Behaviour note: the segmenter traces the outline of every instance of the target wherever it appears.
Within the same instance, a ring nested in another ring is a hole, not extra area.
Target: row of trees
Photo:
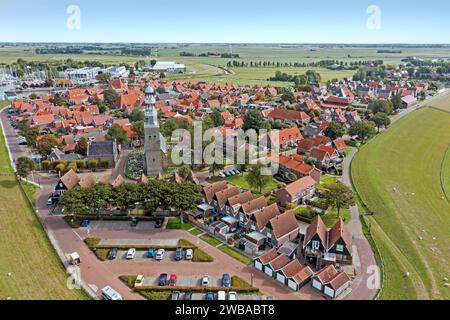
[[[65,193],[60,199],[59,204],[64,210],[64,214],[81,214],[98,213],[99,211],[117,208],[123,210],[128,210],[138,208],[143,208],[148,211],[152,212],[158,209],[180,211],[194,210],[202,198],[201,188],[195,184],[189,183],[176,184],[165,181],[150,180],[147,184],[133,184],[125,183],[118,187],[114,188],[108,184],[104,184],[100,183],[90,188],[85,188],[77,187]]]
[[[227,62],[227,67],[253,67],[257,68],[266,67],[275,67],[279,68],[282,67],[305,68],[309,67],[316,68],[320,67],[324,68],[334,64],[347,67],[353,67],[364,66],[372,64],[376,66],[384,64],[382,60],[368,61],[363,61],[365,60],[347,62],[336,60],[323,60],[316,62],[304,63],[306,62],[291,62],[269,61],[239,61],[233,60]]]
[[[308,70],[304,75],[290,75],[286,73],[282,73],[281,71],[276,71],[275,76],[268,79],[268,81],[294,82],[296,86],[299,85],[305,85],[313,83],[319,83],[323,80],[322,79],[321,75],[316,71],[312,70]]]

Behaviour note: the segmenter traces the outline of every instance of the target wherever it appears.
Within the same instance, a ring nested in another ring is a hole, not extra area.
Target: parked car
[[[127,259],[129,260],[134,259],[136,253],[136,249],[135,248],[131,248],[127,251],[126,258]]]
[[[151,248],[147,250],[147,258],[154,258],[155,256],[156,250],[152,248]]]
[[[226,177],[230,177],[231,175],[227,172],[224,173]]]
[[[219,172],[218,175],[220,177],[225,178],[226,176],[223,172]]]
[[[158,285],[161,286],[166,286],[168,283],[168,275],[165,273],[161,274],[160,275],[158,281]]]
[[[206,295],[206,300],[214,300],[214,293],[212,292],[208,292]]]
[[[159,219],[155,221],[154,227],[157,228],[161,228],[163,224],[163,220],[161,219]]]
[[[192,300],[192,292],[189,291],[185,293],[184,296],[184,300]]]
[[[209,277],[207,276],[203,276],[201,282],[202,286],[208,286],[209,284]]]
[[[177,248],[175,254],[175,260],[178,261],[182,260],[183,258],[183,249],[181,248]]]
[[[235,174],[236,173],[232,170],[229,170],[228,173],[230,176],[234,176]]]
[[[89,227],[91,221],[87,219],[86,219],[82,221],[81,226],[82,227],[86,228]]]
[[[172,274],[171,276],[170,274],[169,285],[170,286],[176,286],[177,278],[176,274]]]
[[[112,260],[116,259],[118,251],[118,248],[111,248],[108,253],[108,257],[107,255],[108,260]]]
[[[226,292],[224,291],[218,291],[217,296],[217,300],[226,300]]]
[[[138,225],[139,221],[135,218],[134,217],[131,221],[130,226],[132,227],[136,227]]]
[[[156,253],[155,259],[158,260],[158,261],[163,259],[164,258],[165,250],[163,249],[158,249]]]
[[[135,287],[139,287],[143,285],[144,276],[142,275],[138,275],[135,280],[135,284],[134,285]]]
[[[48,198],[47,201],[47,205],[50,206],[54,204],[54,198],[52,193]]]
[[[173,291],[171,295],[171,300],[179,300],[180,294],[180,292],[178,291]]]
[[[193,249],[186,249],[185,258],[187,260],[192,260],[193,258]]]
[[[109,286],[105,286],[101,291],[101,295],[103,300],[123,300],[122,296],[119,293]]]
[[[234,171],[236,174],[240,174],[241,173],[238,169],[234,169]]]
[[[228,294],[228,300],[237,300],[237,293],[234,291],[230,291]]]
[[[222,286],[225,287],[231,287],[231,280],[230,275],[225,273],[224,275],[223,273],[222,280]]]

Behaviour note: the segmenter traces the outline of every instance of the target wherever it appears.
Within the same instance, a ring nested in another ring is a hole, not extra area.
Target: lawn
[[[216,247],[221,244],[222,244],[222,242],[206,234],[200,237],[202,240],[215,247]]]
[[[56,254],[35,214],[30,206],[15,177],[9,163],[9,159],[3,136],[0,130],[0,201],[1,205],[0,212],[1,217],[0,222],[0,300],[8,298],[17,299],[87,299],[86,295],[82,290],[67,290],[65,270]],[[32,195],[32,190],[27,188],[28,192]],[[11,276],[6,275],[11,272]]]
[[[173,218],[169,218],[168,221],[166,228],[169,229],[179,229],[188,230],[194,227],[193,226],[193,225],[187,222],[181,223],[181,222],[180,218],[176,217],[171,217]]]
[[[339,218],[336,210],[332,209],[334,210],[329,210],[323,215],[321,217],[326,227],[330,228],[335,225]],[[349,209],[341,209],[340,212],[340,216],[344,221],[346,224],[349,220],[350,222],[351,214],[351,213]]]
[[[450,299],[450,291],[444,287],[444,277],[448,277],[448,264],[450,257],[448,246],[450,223],[450,202],[445,196],[441,182],[441,173],[447,175],[443,180],[448,181],[448,169],[442,171],[443,163],[449,164],[447,151],[450,140],[450,113],[430,108],[426,108],[414,112],[401,120],[362,148],[352,163],[352,178],[360,197],[374,215],[369,218],[372,235],[379,247],[384,261],[385,277],[384,285],[380,299]],[[409,271],[410,277],[404,276]]]
[[[450,146],[447,150],[446,155],[442,163],[442,174],[441,172],[442,185],[447,198],[450,202]]]
[[[219,247],[218,248],[218,249],[227,254],[233,258],[237,260],[246,265],[250,265],[253,261],[252,259],[245,255],[244,255],[237,250],[233,248],[226,245],[224,245]]]
[[[252,191],[255,194],[260,194],[258,190],[251,188],[245,179],[245,174],[239,174],[229,177],[228,176],[225,180],[229,183],[239,187],[243,189]],[[278,185],[281,183],[275,181],[277,180],[271,179],[268,184],[263,187],[261,194],[264,194],[272,191],[278,188]]]
[[[334,176],[326,174],[324,175],[322,175],[321,178],[320,183],[316,185],[316,189],[321,190],[326,190],[327,186],[327,185],[332,184],[337,182],[338,178],[335,176]]]

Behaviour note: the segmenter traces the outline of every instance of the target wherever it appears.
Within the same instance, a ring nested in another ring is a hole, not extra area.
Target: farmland
[[[31,207],[28,203],[14,175],[9,162],[8,154],[2,132],[0,130],[0,166],[1,170],[0,181],[0,201],[2,205],[0,209],[0,253],[0,300],[9,298],[14,299],[85,299],[86,295],[80,290],[69,290],[66,286],[66,278],[64,269]],[[27,193],[31,195],[34,190],[27,184]]]
[[[56,61],[70,58],[79,61],[97,61],[107,64],[127,63],[132,64],[139,60],[148,60],[152,59],[176,61],[185,64],[187,68],[187,73],[182,75],[168,75],[168,79],[187,79],[199,81],[236,83],[241,84],[271,84],[279,86],[290,84],[286,82],[271,82],[266,80],[278,71],[292,75],[303,74],[309,69],[317,70],[321,75],[323,82],[336,78],[340,79],[354,74],[353,70],[334,71],[323,68],[293,67],[240,67],[228,68],[228,73],[223,69],[232,58],[222,58],[219,54],[231,53],[240,55],[238,61],[246,63],[264,61],[287,63],[304,63],[317,62],[321,60],[336,60],[344,62],[367,60],[382,60],[387,64],[399,64],[405,57],[414,56],[426,59],[436,59],[450,56],[450,48],[399,48],[403,52],[394,54],[378,53],[379,48],[346,47],[337,45],[333,46],[306,45],[244,44],[235,44],[231,46],[227,44],[158,44],[158,57],[143,57],[120,55],[114,51],[90,51],[79,54],[49,54],[37,55],[31,46],[0,47],[0,63],[11,63],[20,58],[30,61]],[[195,56],[179,56],[182,52],[194,55]],[[212,52],[215,55],[198,56]]]
[[[441,181],[449,181],[449,161],[448,149],[450,138],[450,113],[431,108],[425,108],[414,112],[401,120],[362,148],[352,163],[352,176],[354,184],[362,200],[373,215],[369,217],[372,234],[380,250],[384,263],[385,279],[380,299],[449,299],[450,295],[448,288],[444,287],[444,278],[448,276],[448,262],[450,258],[448,247],[448,231],[450,227],[450,200],[446,197]]]

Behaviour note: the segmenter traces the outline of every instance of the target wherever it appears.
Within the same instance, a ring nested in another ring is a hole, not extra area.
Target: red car
[[[170,277],[169,282],[169,286],[176,286],[177,278],[176,274],[172,274]]]

